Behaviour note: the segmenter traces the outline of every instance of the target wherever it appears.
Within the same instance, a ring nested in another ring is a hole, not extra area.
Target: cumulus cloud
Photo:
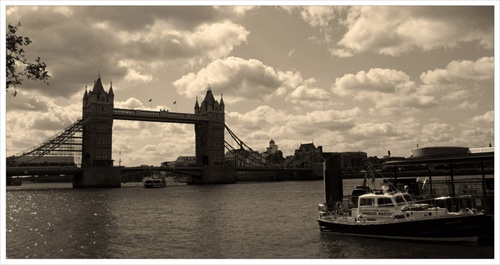
[[[215,60],[205,67],[196,73],[190,73],[181,77],[173,83],[179,94],[189,97],[194,97],[197,95],[203,94],[208,85],[223,93],[225,102],[231,104],[245,100],[256,100],[263,101],[268,100],[276,96],[286,96],[285,99],[294,103],[308,104],[312,102],[327,101],[329,97],[328,92],[315,86],[315,79],[304,80],[299,72],[285,71],[276,70],[272,67],[265,65],[260,61],[253,59],[247,60],[235,57],[227,57],[229,58]]]
[[[249,33],[241,26],[226,20],[236,12],[222,11],[213,7],[105,7],[101,6],[91,7],[82,7],[76,6],[66,7],[18,6],[9,10],[8,22],[14,24],[21,20],[23,24],[18,33],[31,38],[33,42],[26,50],[30,56],[39,56],[48,66],[48,70],[51,76],[49,86],[27,80],[23,85],[23,89],[40,91],[48,96],[68,97],[80,91],[82,84],[94,79],[99,70],[116,83],[125,82],[147,83],[152,81],[152,74],[161,66],[169,63],[177,65],[194,65],[218,58],[224,58],[237,46],[244,42]]]
[[[52,100],[46,97],[36,94],[28,93],[22,90],[20,90],[15,92],[17,97],[12,97],[11,95],[6,97],[6,106],[9,111],[39,111],[44,112],[48,110],[52,102]]]
[[[375,106],[370,109],[370,114],[387,115],[399,113],[400,114],[411,111],[434,107],[437,103],[432,96],[419,95],[418,87],[405,72],[395,70],[375,68],[371,69],[367,72],[361,71],[355,74],[348,74],[336,79],[332,87],[333,93],[345,97],[352,97],[357,100],[366,100],[375,102]]]
[[[327,27],[331,21],[336,17],[336,12],[335,12],[338,7],[332,6],[304,6],[300,7],[294,7],[300,9],[300,17],[311,25],[315,27]]]
[[[416,86],[414,82],[409,80],[409,76],[405,72],[390,69],[386,69],[374,68],[376,69],[371,69],[367,72],[361,71],[355,74],[346,74],[342,77],[336,78],[333,91],[341,95],[355,95],[357,99],[363,99],[371,96],[375,93],[392,94],[398,93],[401,94],[408,94],[415,91]]]
[[[15,154],[27,149],[37,144],[41,144],[49,138],[64,130],[68,126],[74,123],[81,115],[81,101],[75,99],[78,97],[73,97],[74,101],[69,105],[59,105],[53,100],[37,94],[28,93],[24,91],[18,91],[18,97],[7,100],[7,106],[12,108],[6,115],[6,126],[5,130],[8,141],[6,148],[6,154]]]
[[[478,106],[478,102],[463,101],[463,102],[457,105],[458,110],[459,109],[470,110],[476,109]]]
[[[125,101],[116,101],[114,102],[114,106],[115,108],[134,109],[140,109],[144,108],[144,107],[143,103],[139,100],[135,98],[131,97],[133,98],[129,98]]]
[[[471,119],[472,123],[477,124],[493,124],[494,122],[494,111],[488,111],[482,115],[476,116]]]
[[[288,8],[288,10],[300,9],[301,18],[312,26],[320,29],[324,34],[325,41],[329,43],[331,54],[338,57],[348,57],[356,54],[368,52],[393,56],[397,56],[418,49],[426,51],[441,48],[453,48],[467,42],[475,42],[487,49],[493,49],[493,28],[494,22],[493,7],[481,6],[370,6],[335,7],[319,6],[315,7],[300,7]],[[334,37],[342,31],[331,27],[333,21],[340,21],[346,32],[340,37]]]
[[[483,90],[487,90],[493,86],[494,68],[494,62],[493,57],[485,57],[475,60],[477,61],[464,60],[460,61],[456,60],[451,62],[443,69],[438,69],[430,70],[421,74],[420,78],[424,84],[419,90],[422,93],[429,95],[441,95],[442,99],[452,101],[465,100],[475,96],[479,93],[483,93]]]
[[[280,142],[280,149],[289,153],[293,153],[293,150],[297,148],[299,143],[305,139],[321,139],[322,135],[334,132],[345,132],[354,127],[362,112],[360,108],[356,108],[345,110],[316,110],[295,115],[285,111],[275,109],[269,106],[260,106],[253,110],[245,113],[229,112],[226,116],[226,123],[236,135],[249,145],[264,150],[269,140],[273,139]],[[287,139],[287,141],[282,141],[282,139]]]
[[[434,145],[444,145],[449,144],[454,142],[455,138],[453,134],[455,131],[455,127],[449,124],[445,123],[433,122],[434,123],[425,124],[422,128],[420,132],[419,137],[420,142],[424,145],[428,145],[428,143],[432,143]]]
[[[312,78],[305,80],[301,84],[294,89],[288,94],[286,95],[285,100],[286,100],[294,104],[299,104],[310,107],[310,108],[325,109],[332,106],[333,104],[332,96],[331,92],[318,87],[316,87],[316,80]]]
[[[466,60],[450,62],[444,69],[435,69],[424,72],[419,76],[423,84],[417,85],[405,72],[389,69],[373,68],[366,72],[362,70],[355,74],[346,74],[336,79],[332,87],[332,92],[337,95],[345,97],[351,97],[360,101],[371,101],[375,105],[369,109],[369,113],[387,116],[394,114],[406,114],[431,108],[437,107],[440,101],[463,101],[454,106],[461,109],[474,109],[477,105],[476,100],[480,94],[487,93],[493,86],[493,57],[483,57],[474,61]]]
[[[372,52],[386,55],[395,56],[417,49],[428,51],[434,49],[455,47],[464,42],[478,42],[485,48],[489,49],[493,48],[493,9],[489,7],[408,7],[374,6],[360,6],[351,8],[346,21],[347,32],[337,44],[338,50],[333,49],[332,54],[339,56],[351,55],[364,52]]]
[[[382,137],[389,137],[397,135],[401,135],[401,133],[396,125],[389,123],[377,123],[369,122],[367,123],[362,123],[356,124],[356,126],[349,131],[352,136],[357,140],[368,139],[376,139]],[[402,132],[405,133],[407,132]]]
[[[494,79],[494,57],[484,57],[478,59],[475,61],[466,60],[458,61],[453,61],[448,64],[445,69],[440,69],[430,70],[421,74],[420,78],[425,84],[430,85],[436,84],[437,85],[451,83],[456,83],[462,81],[481,81]]]
[[[428,109],[437,106],[437,102],[434,98],[429,96],[409,95],[391,95],[393,96],[382,97],[374,103],[376,105],[368,110],[371,114],[387,116],[392,115],[401,115],[410,114],[413,112],[425,109]]]
[[[231,127],[233,125],[239,124],[241,129],[245,130],[245,134],[248,132],[257,130],[261,128],[270,126],[274,124],[278,124],[284,120],[288,114],[284,111],[277,110],[269,106],[263,105],[259,106],[253,110],[246,113],[231,112],[227,113],[226,118],[226,124]]]

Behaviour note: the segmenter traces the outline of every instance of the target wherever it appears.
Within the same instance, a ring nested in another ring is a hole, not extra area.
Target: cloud
[[[215,60],[205,67],[196,73],[190,73],[183,76],[173,83],[179,94],[189,97],[193,97],[197,95],[203,94],[208,85],[223,93],[225,102],[231,104],[245,100],[257,100],[261,101],[268,100],[275,96],[283,96],[289,91],[295,89],[301,85],[309,86],[315,80],[304,81],[300,73],[288,71],[284,72],[265,65],[261,62],[254,59],[246,60],[235,57],[228,57],[228,58]]]
[[[301,84],[294,89],[288,94],[286,95],[285,100],[290,102],[294,104],[299,104],[313,108],[320,109],[324,109],[332,106],[333,102],[331,92],[315,86],[316,80],[312,78],[305,80]]]
[[[398,70],[374,68],[367,72],[361,71],[355,74],[348,74],[336,79],[332,87],[332,92],[340,96],[353,98],[360,101],[365,100],[374,102],[375,106],[370,109],[370,113],[380,115],[403,114],[433,107],[437,105],[436,101],[432,96],[420,95],[417,86],[406,73]]]
[[[355,126],[355,122],[356,118],[360,116],[361,112],[362,112],[360,108],[357,107],[349,110],[340,111],[336,110],[318,110],[306,113],[305,115],[300,115],[288,116],[287,123],[291,128],[295,128],[295,130],[300,131],[300,127],[308,127],[299,124],[310,124],[312,129],[317,130],[343,131],[351,128]]]
[[[438,69],[430,70],[421,74],[420,78],[424,84],[419,90],[422,93],[429,95],[437,95],[442,94],[442,99],[454,101],[467,99],[472,97],[479,93],[482,93],[482,89],[488,89],[494,85],[489,82],[493,81],[494,73],[494,62],[493,57],[484,57],[476,60],[477,61],[463,60],[461,61],[455,60],[451,62],[443,69]]]
[[[478,102],[463,101],[463,102],[457,105],[458,110],[459,109],[470,110],[476,109],[478,106]]]
[[[335,10],[339,7],[329,6],[304,6],[299,8],[300,10],[300,15],[303,20],[307,22],[312,26],[317,27],[327,27],[331,21],[336,17]]]
[[[277,124],[281,123],[287,116],[286,112],[284,111],[277,110],[269,106],[263,105],[264,106],[259,106],[253,110],[246,113],[228,112],[226,116],[226,123],[230,128],[234,125],[238,125],[240,129],[243,129],[245,134],[259,129],[264,127],[265,128]]]
[[[471,119],[471,122],[474,124],[481,124],[492,125],[494,122],[495,121],[494,116],[494,111],[488,111],[482,115],[476,116]]]
[[[125,101],[116,101],[114,102],[114,106],[115,108],[134,109],[140,109],[144,108],[144,107],[143,103],[139,100],[135,98],[131,97],[133,98],[129,98]]]
[[[68,105],[59,105],[52,100],[34,93],[28,93],[24,91],[20,91],[18,97],[8,100],[13,102],[7,104],[9,108],[6,114],[6,126],[5,130],[8,141],[6,148],[6,154],[15,154],[34,146],[43,143],[50,137],[54,136],[76,121],[81,115],[81,97],[72,97],[73,101]],[[26,104],[30,105],[27,108]],[[35,108],[40,107],[40,109]]]
[[[87,82],[94,79],[98,71],[105,73],[106,77],[119,84],[123,81],[126,85],[151,82],[161,65],[191,66],[227,56],[235,47],[245,42],[249,33],[241,26],[226,19],[236,14],[231,9],[223,10],[211,7],[107,7],[103,6],[89,7],[72,6],[68,7],[19,6],[9,9],[8,22],[15,24],[21,20],[23,25],[17,34],[30,37],[33,43],[26,48],[26,53],[33,58],[40,57],[48,66],[50,76],[49,85],[27,80],[21,88],[32,91],[36,90],[45,95],[67,98],[80,91]],[[236,12],[243,13],[245,9]]]
[[[431,108],[436,107],[438,104],[436,100],[432,97],[428,96],[410,95],[394,95],[392,96],[382,97],[375,102],[375,106],[369,110],[370,114],[387,116],[394,115],[407,115],[413,112]]]
[[[369,139],[377,139],[381,137],[389,137],[399,135],[407,132],[401,132],[398,127],[393,124],[387,123],[377,123],[370,122],[366,123],[360,123],[355,125],[349,132],[349,133],[353,138],[358,140]]]
[[[387,94],[393,94],[397,93],[402,94],[408,94],[414,92],[416,88],[415,82],[409,80],[409,76],[405,72],[389,69],[385,69],[375,68],[368,71],[369,72],[361,71],[355,74],[346,74],[340,78],[336,78],[333,91],[341,95],[355,95],[357,99],[362,99],[372,97],[368,94],[380,93]]]
[[[161,7],[157,6],[85,6],[87,7],[73,8],[75,16],[84,18],[91,23],[98,21],[105,21],[118,30],[136,32],[144,31],[154,25],[157,21],[162,20],[167,22],[176,28],[183,30],[190,30],[201,24],[217,21],[221,12],[217,9],[210,6],[193,6],[189,7],[183,6],[165,6]]]
[[[493,32],[494,18],[492,6],[371,6],[333,7],[320,6],[316,7],[298,7],[287,10],[293,10],[300,9],[301,18],[314,27],[318,27],[324,35],[325,40],[330,46],[330,51],[332,55],[340,57],[348,57],[356,54],[368,52],[393,56],[398,56],[418,49],[426,51],[442,48],[453,48],[468,42],[475,42],[487,49],[493,49]],[[338,41],[338,36],[342,29],[346,30]],[[340,28],[333,28],[338,22],[342,23]]]
[[[428,143],[432,143],[432,145],[444,145],[449,144],[454,142],[455,138],[453,134],[455,131],[455,127],[449,124],[445,123],[434,122],[424,125],[421,130],[419,136],[420,144],[421,142],[424,146],[428,146]]]
[[[206,61],[225,57],[231,52],[233,48],[246,41],[247,35],[250,33],[241,26],[229,21],[216,22],[209,24],[202,24],[189,31],[185,31],[174,28],[164,21],[158,21],[150,28],[143,32],[121,32],[118,37],[123,44],[124,52],[129,55],[127,58],[144,64],[147,63],[167,61],[185,61],[191,64],[198,64]]]
[[[6,96],[6,108],[10,111],[39,111],[44,112],[48,110],[52,102],[52,100],[46,97],[35,94],[25,92],[25,91],[21,90],[17,91],[16,98],[11,95]]]
[[[465,60],[460,61],[454,60],[447,65],[445,69],[440,69],[430,70],[421,74],[420,78],[426,85],[437,85],[455,83],[462,81],[481,81],[494,79],[494,57],[482,57],[475,61]]]
[[[229,112],[226,116],[226,124],[238,137],[255,150],[259,150],[263,151],[271,138],[280,143],[280,149],[286,154],[292,154],[301,141],[307,140],[322,139],[322,135],[332,133],[344,133],[355,126],[357,118],[360,118],[362,112],[360,108],[356,108],[345,110],[317,110],[296,115],[282,110],[278,110],[268,106],[260,106],[253,110],[245,113]],[[227,136],[226,139],[231,139]]]

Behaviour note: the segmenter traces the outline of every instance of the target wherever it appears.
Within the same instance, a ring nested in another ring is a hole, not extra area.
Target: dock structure
[[[451,196],[470,195],[474,197],[478,208],[483,210],[487,213],[493,214],[494,208],[494,180],[493,176],[494,172],[494,151],[491,147],[483,149],[478,152],[479,149],[474,149],[454,147],[436,147],[428,148],[415,149],[413,152],[414,156],[403,160],[389,161],[382,165],[386,172],[392,172],[393,182],[397,186],[398,182],[404,182],[401,178],[405,173],[415,171],[414,175],[418,175],[427,177],[428,188],[425,194],[418,194],[422,196]]]

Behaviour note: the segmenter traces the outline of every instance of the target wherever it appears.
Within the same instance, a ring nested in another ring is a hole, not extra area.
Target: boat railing
[[[462,195],[460,196],[444,196],[429,198],[416,197],[415,203],[413,204],[417,207],[412,207],[413,210],[416,210],[425,206],[427,209],[432,208],[438,209],[443,208],[447,209],[447,213],[459,213],[464,212],[468,213],[481,211],[485,212],[483,208],[477,206],[482,202],[480,200],[470,195]]]

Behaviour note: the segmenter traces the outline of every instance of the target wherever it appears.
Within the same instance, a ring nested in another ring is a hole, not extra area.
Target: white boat
[[[162,188],[167,186],[165,177],[161,176],[148,176],[143,178],[143,184],[145,188]]]
[[[488,216],[474,209],[471,196],[449,197],[436,198],[422,202],[415,201],[411,195],[406,192],[396,191],[391,191],[388,186],[382,186],[382,190],[373,190],[365,185],[356,188],[350,197],[346,198],[341,202],[335,202],[330,205],[320,203],[318,207],[319,213],[318,221],[321,230],[345,235],[394,239],[433,241],[477,241],[482,229],[490,221]]]

